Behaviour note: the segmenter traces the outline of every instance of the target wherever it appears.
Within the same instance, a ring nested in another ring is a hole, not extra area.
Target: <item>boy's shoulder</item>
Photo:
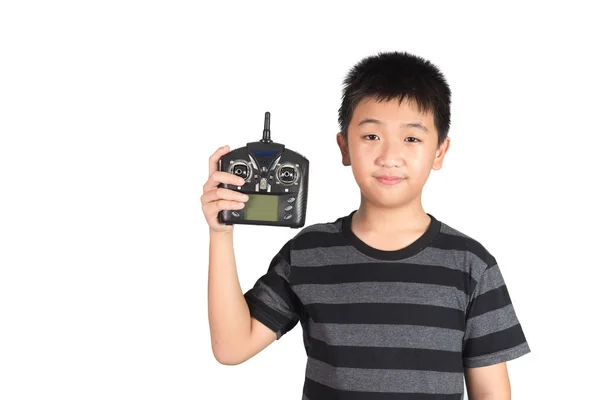
[[[473,258],[477,258],[480,262],[484,264],[486,268],[496,265],[497,261],[488,248],[470,234],[466,234],[463,230],[460,230],[444,222],[440,222],[440,233],[436,241],[435,245],[446,249],[461,252],[461,251]]]
[[[319,243],[319,240],[329,239],[334,239],[337,235],[342,233],[342,223],[343,219],[348,217],[348,214],[337,218],[322,222],[313,223],[304,227],[291,238],[288,243],[294,244],[302,246],[302,243],[310,242],[316,245]]]
[[[302,228],[294,237],[300,237],[303,235],[314,232],[320,232],[337,233],[341,232],[341,220],[346,216],[341,216],[334,220],[327,221],[323,222],[319,222],[308,225]]]
[[[429,214],[434,218],[432,222],[438,229],[437,234],[427,247],[432,251],[418,255],[429,258],[432,254],[436,254],[436,258],[450,258],[459,263],[465,268],[478,275],[488,268],[493,267],[497,263],[495,258],[489,250],[478,240],[471,235]],[[323,250],[327,248],[331,249],[337,246],[346,246],[350,245],[345,238],[343,232],[344,221],[351,218],[352,212],[323,222],[314,223],[306,226],[288,241],[289,249],[302,250],[317,248]]]

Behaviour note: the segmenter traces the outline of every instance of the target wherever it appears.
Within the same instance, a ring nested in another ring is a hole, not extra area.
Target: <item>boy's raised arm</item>
[[[250,316],[249,308],[243,295],[239,282],[233,249],[233,236],[231,232],[218,233],[212,232],[210,238],[209,272],[208,285],[208,304],[212,349],[216,359],[222,364],[233,365],[241,363],[255,355],[276,340],[276,333],[255,319]]]
[[[233,248],[233,225],[229,226],[221,223],[218,219],[218,211],[226,209],[241,209],[248,197],[232,190],[217,187],[219,183],[239,184],[240,177],[218,170],[218,161],[221,156],[229,151],[228,147],[224,146],[216,151],[210,158],[209,177],[203,189],[203,194],[201,198],[202,208],[210,229],[208,284],[208,300],[209,322],[213,354],[220,363],[230,365],[238,364],[247,360],[262,350],[276,339],[277,334],[250,316],[250,312],[239,283]]]

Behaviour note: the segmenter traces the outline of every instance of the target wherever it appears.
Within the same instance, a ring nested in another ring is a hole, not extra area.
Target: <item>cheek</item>
[[[415,146],[411,151],[410,158],[415,165],[423,166],[424,165],[430,165],[433,161],[435,154],[426,146]]]
[[[368,153],[366,148],[361,148],[361,146],[356,144],[353,146],[349,147],[349,155],[353,165],[356,164],[356,165],[360,165],[364,164],[369,157]]]
[[[429,174],[432,167],[433,159],[429,154],[422,154],[419,158],[415,158],[410,168],[414,176],[421,178],[426,179]]]
[[[369,154],[360,151],[356,151],[351,157],[352,165],[356,175],[360,175],[371,174],[372,165],[373,161]]]

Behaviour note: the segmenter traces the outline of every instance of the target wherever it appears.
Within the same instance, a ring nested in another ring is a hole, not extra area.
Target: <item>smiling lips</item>
[[[405,180],[403,178],[395,176],[387,176],[383,175],[381,176],[377,176],[376,179],[380,182],[387,185],[392,185],[397,184]]]

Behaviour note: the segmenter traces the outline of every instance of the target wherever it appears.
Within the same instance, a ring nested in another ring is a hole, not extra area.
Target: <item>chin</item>
[[[381,208],[398,208],[410,203],[411,199],[407,198],[407,196],[390,193],[375,193],[371,192],[365,193],[363,190],[363,198],[369,202],[369,203]]]

